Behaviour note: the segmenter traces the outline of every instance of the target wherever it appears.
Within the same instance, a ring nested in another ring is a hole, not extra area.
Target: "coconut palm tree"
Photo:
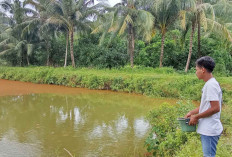
[[[154,27],[155,27],[159,30],[160,30],[162,37],[161,46],[160,59],[160,63],[159,67],[162,67],[163,65],[163,64],[164,46],[166,32],[168,31],[169,27],[173,25],[176,20],[177,20],[179,16],[180,6],[180,1],[176,0],[156,0],[154,3],[154,5],[151,11],[152,14],[155,18]]]
[[[82,33],[83,31],[90,30],[90,25],[92,21],[90,19],[94,14],[98,14],[99,10],[98,10],[102,3],[101,3],[97,5],[92,5],[94,4],[94,0],[54,0],[53,2],[52,9],[49,11],[51,12],[49,17],[46,21],[47,23],[54,24],[61,26],[63,26],[68,32],[67,38],[68,37],[69,37],[70,43],[70,51],[72,63],[72,66],[75,67],[74,52],[73,48],[74,36],[74,32],[78,33]]]
[[[216,21],[215,11],[214,6],[209,3],[202,3],[204,2],[200,0],[196,0],[194,4],[196,5],[191,8],[193,9],[189,9],[187,13],[189,14],[189,22],[191,22],[191,27],[192,29],[190,37],[189,51],[188,58],[186,63],[185,72],[187,72],[188,71],[191,58],[192,50],[193,37],[196,25],[197,27],[198,25],[198,53],[199,57],[201,55],[200,51],[201,39],[200,41],[201,35],[201,29],[202,25],[205,31],[209,30],[208,31],[210,32],[213,31],[216,33],[220,34],[226,38],[230,41],[231,41],[231,37],[230,33],[226,27],[226,26],[223,25]],[[188,31],[188,30],[189,29],[185,30]]]
[[[10,13],[14,16],[10,17],[6,17],[8,16],[4,13],[1,13],[5,15],[4,16],[8,21],[6,29],[0,34],[0,37],[1,41],[0,46],[3,50],[0,55],[8,54],[9,53],[13,54],[17,54],[21,67],[23,64],[23,60],[27,59],[26,60],[28,65],[30,64],[29,60],[29,56],[30,56],[33,50],[33,42],[38,43],[34,41],[37,40],[33,31],[29,34],[25,34],[26,30],[27,30],[23,24],[24,21],[28,20],[33,17],[35,13],[33,10],[26,8],[23,7],[22,3],[18,0],[14,0],[12,4],[10,1],[4,0],[6,1],[1,2],[0,4],[4,11]],[[33,13],[32,17],[28,17],[27,14],[29,13]]]
[[[108,12],[103,16],[98,19],[98,23],[92,33],[103,32],[103,34],[100,40],[100,44],[101,44],[107,32],[112,32],[111,40],[110,40],[109,44],[110,44],[113,38],[117,35],[127,35],[128,47],[128,52],[130,56],[130,62],[132,69],[134,65],[134,51],[135,37],[140,36],[147,41],[151,40],[153,27],[154,17],[147,11],[143,10],[142,6],[140,4],[141,0],[122,0],[122,2],[118,3],[112,8],[107,8]]]
[[[37,16],[33,18],[29,21],[23,22],[28,24],[28,28],[32,28],[34,27],[30,26],[36,24],[37,25],[39,29],[39,33],[40,39],[44,44],[42,45],[46,48],[47,54],[47,60],[46,65],[48,66],[52,65],[52,60],[51,47],[51,43],[52,41],[55,37],[56,31],[60,31],[62,27],[63,26],[59,26],[48,23],[46,23],[46,21],[52,14],[52,12],[50,11],[53,7],[53,1],[51,0],[27,0],[25,1],[24,2],[24,7],[25,5],[29,5],[33,6],[38,13],[38,16]],[[67,48],[67,45],[66,46]]]
[[[232,24],[232,1],[230,0],[220,0],[219,2],[213,5],[215,11],[215,15],[218,22],[222,24],[230,30],[232,31],[232,26],[231,28]]]
[[[194,2],[195,1],[191,1],[191,7],[187,9],[184,16],[185,18],[187,14],[187,18],[181,19],[184,20],[188,19],[188,21],[190,24],[192,26],[185,30],[185,36],[191,27],[191,29],[190,41],[189,48],[189,52],[186,64],[185,71],[186,73],[188,70],[191,58],[192,52],[193,37],[195,32],[196,26],[198,26],[198,51],[200,56],[200,39],[201,35],[200,33],[201,27],[202,25],[205,31],[207,30],[209,25],[207,21],[210,21],[207,19],[212,19],[212,21],[215,21],[215,17],[214,10],[212,5],[208,3],[202,3],[202,1],[197,1],[197,0]],[[210,25],[211,27],[210,31],[211,30],[213,29],[213,25]]]

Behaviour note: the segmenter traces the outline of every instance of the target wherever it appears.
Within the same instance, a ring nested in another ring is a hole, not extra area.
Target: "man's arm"
[[[211,108],[210,108],[204,112],[200,113],[201,114],[191,115],[189,125],[196,125],[199,119],[202,118],[208,117],[211,116],[216,113],[220,111],[220,108],[219,101],[210,101]]]
[[[199,113],[199,109],[200,107],[197,108],[189,112],[185,115],[185,118],[188,118],[192,116],[190,115],[194,115]]]

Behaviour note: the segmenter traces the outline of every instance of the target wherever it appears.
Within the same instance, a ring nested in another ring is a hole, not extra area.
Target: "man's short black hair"
[[[196,62],[196,66],[200,67],[204,67],[208,72],[212,72],[213,71],[215,67],[215,63],[213,59],[214,58],[212,58],[208,56],[206,56],[199,58]]]

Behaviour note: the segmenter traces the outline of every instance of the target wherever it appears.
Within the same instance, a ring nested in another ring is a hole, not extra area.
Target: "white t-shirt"
[[[201,102],[200,106],[199,113],[201,113],[205,111],[211,107],[210,102],[211,101],[219,101],[220,107],[220,112],[216,113],[209,117],[199,119],[198,127],[197,129],[197,133],[208,136],[217,136],[221,134],[223,130],[223,127],[220,120],[221,109],[222,101],[222,91],[219,84],[216,80],[215,78],[212,78],[207,81],[202,89],[202,93]]]

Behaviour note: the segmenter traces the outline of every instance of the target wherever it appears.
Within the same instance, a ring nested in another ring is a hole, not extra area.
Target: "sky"
[[[108,0],[109,4],[112,6],[116,4],[117,3],[121,2],[121,0]],[[23,2],[25,0],[19,0]],[[0,0],[1,3],[2,0]]]
[[[108,0],[109,4],[112,6],[113,6],[118,3],[122,1],[120,0]]]
[[[122,1],[120,0],[108,0],[108,3],[112,6],[113,6],[118,3]],[[22,2],[25,0],[20,0]],[[2,0],[0,0],[1,3]],[[95,2],[96,4],[98,3],[96,2]],[[30,6],[29,8],[31,8]],[[96,0],[96,1],[97,1],[98,0]],[[101,1],[102,0],[100,0],[100,1]],[[0,9],[1,9],[1,8],[0,7]]]

